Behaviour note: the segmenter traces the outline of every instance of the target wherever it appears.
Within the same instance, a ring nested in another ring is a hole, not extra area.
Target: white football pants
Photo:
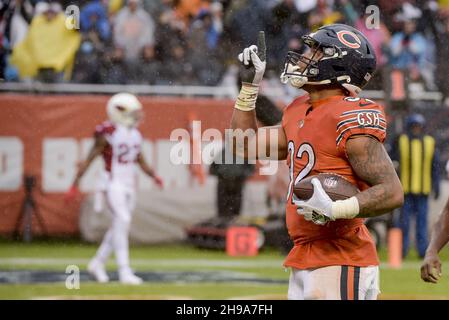
[[[288,300],[294,300],[376,300],[379,293],[379,270],[378,266],[361,267],[345,266],[330,266],[313,269],[302,270],[291,268],[288,292]]]
[[[112,223],[105,235],[94,259],[104,264],[107,260],[112,252],[114,251],[116,259],[117,265],[120,269],[125,268],[129,268],[129,249],[128,238],[133,209],[135,209],[136,196],[135,198],[135,190],[121,185],[112,183],[106,190],[105,195],[107,206],[112,215]]]

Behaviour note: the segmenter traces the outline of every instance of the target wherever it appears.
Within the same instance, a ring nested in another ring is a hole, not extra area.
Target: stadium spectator
[[[403,235],[403,257],[407,256],[409,248],[409,234],[410,222],[414,214],[416,217],[416,243],[419,256],[423,258],[427,249],[428,239],[427,235],[428,199],[432,192],[436,200],[439,196],[440,190],[439,153],[435,145],[435,140],[432,136],[425,134],[425,118],[420,114],[411,114],[407,120],[407,132],[401,134],[397,142],[397,146],[393,150],[392,158],[399,161],[399,173],[405,196],[404,207],[403,205],[400,221],[400,225]]]
[[[313,31],[324,25],[343,22],[344,18],[342,13],[334,9],[332,5],[326,1],[319,0],[314,10],[309,14],[308,19],[308,25],[309,29]]]
[[[201,10],[208,8],[210,1],[206,0],[178,0],[173,2],[177,15],[186,25],[190,25],[195,17],[197,17]]]
[[[188,29],[188,24],[183,21],[179,16],[179,14],[176,10],[176,8],[172,1],[166,1],[160,8],[161,12],[159,16],[159,21],[158,21],[161,26],[169,26],[171,29],[186,33]],[[161,29],[158,33],[163,34],[165,30]]]
[[[409,0],[397,0],[393,1],[389,0],[378,0],[376,4],[378,5],[381,16],[382,21],[390,31],[397,31],[399,27],[398,27],[396,19],[395,14],[400,11],[404,4],[409,2]],[[360,1],[356,1],[359,3],[358,8],[359,12],[363,10],[368,6],[373,4],[373,2],[369,0],[364,0]]]
[[[241,0],[231,4],[228,10],[228,13],[225,17],[225,29],[227,33],[227,39],[229,42],[229,53],[233,59],[238,53],[238,48],[244,47],[250,45],[257,37],[259,30],[264,30],[266,18],[269,13],[264,2],[256,0]]]
[[[278,71],[280,66],[284,63],[285,53],[289,50],[288,45],[290,41],[295,41],[296,44],[300,45],[300,37],[305,34],[304,27],[299,23],[300,19],[300,13],[297,11],[294,0],[284,0],[272,8],[270,13],[267,18],[266,31],[267,42],[270,43],[270,50],[268,50],[267,55],[268,70],[274,70]]]
[[[428,15],[428,20],[433,32],[435,43],[435,50],[438,54],[436,56],[436,70],[438,70],[435,75],[436,85],[443,95],[443,99],[446,105],[449,105],[449,84],[449,80],[447,76],[449,73],[449,63],[448,65],[449,57],[449,12],[442,9],[438,10],[435,8],[431,8],[427,11]]]
[[[28,28],[33,16],[33,12],[34,8],[30,0],[18,0],[14,1],[8,0],[10,1],[3,1],[0,11],[0,16],[2,16],[2,32],[6,39],[8,39],[9,44],[12,48],[23,40],[27,34]]]
[[[86,5],[81,9],[80,16],[80,27],[82,33],[88,33],[91,31],[95,31],[98,35],[101,41],[105,42],[109,40],[111,34],[111,30],[108,18],[108,14],[106,4],[104,0],[93,0]]]
[[[108,12],[111,19],[110,22],[112,22],[113,18],[122,8],[125,2],[125,0],[109,0],[108,3]]]
[[[369,40],[373,45],[376,55],[377,61],[379,68],[383,67],[387,61],[386,53],[388,53],[389,45],[391,36],[388,30],[384,24],[380,21],[379,28],[368,28],[366,21],[369,15],[364,15],[355,22],[355,27],[363,33],[364,33]]]
[[[177,13],[172,5],[167,5],[159,18],[158,25],[156,54],[160,63],[160,67],[157,82],[159,84],[164,84],[191,85],[195,83],[195,77],[192,64],[188,57],[189,53],[187,33],[188,28],[184,21],[178,19]]]
[[[300,23],[302,28],[307,28],[308,26],[308,18],[309,16],[317,6],[318,4],[318,0],[293,0],[296,10],[299,14],[297,22]]]
[[[383,76],[382,78],[383,69],[388,60],[388,54],[391,37],[390,33],[384,23],[380,20],[378,28],[371,25],[371,13],[367,13],[363,10],[360,17],[350,1],[346,0],[340,0],[340,2],[343,6],[343,10],[345,14],[346,20],[347,20],[366,36],[372,45],[375,51],[377,62],[377,70],[373,78],[367,86],[366,89],[370,89],[383,90]]]
[[[9,63],[11,50],[18,44],[23,41],[28,31],[29,25],[33,17],[34,8],[30,0],[18,0],[14,1],[10,0],[0,2],[0,79],[4,79],[7,81],[18,81],[19,79],[18,70]]]
[[[11,63],[18,68],[21,79],[29,78],[33,78],[43,82],[59,82],[70,79],[74,58],[80,44],[80,34],[74,29],[72,30],[66,27],[66,16],[62,13],[60,3],[52,2],[53,3],[40,2],[36,7],[36,15],[32,21],[25,39],[14,48],[11,60]]]
[[[223,32],[223,5],[219,2],[215,2],[210,5],[209,9],[211,16],[211,20],[207,35],[208,47],[211,49],[218,49],[220,37]]]
[[[82,7],[80,14],[80,24],[82,36],[82,42],[76,58],[74,72],[72,81],[82,83],[100,83],[104,82],[104,74],[102,66],[103,62],[102,58],[111,39],[111,30],[108,18],[108,14],[106,5],[103,0],[95,0]]]
[[[218,47],[222,30],[222,22],[220,19],[220,15],[221,7],[213,6],[210,7],[217,11],[201,10],[196,20],[192,25],[189,35],[189,42],[190,52],[189,60],[191,61],[194,73],[200,85],[216,85],[220,80],[224,71],[225,66],[221,59],[222,53]]]
[[[162,12],[163,12],[167,9],[165,8],[172,6],[172,4],[173,0],[142,0],[142,5],[145,10],[153,17],[154,17],[156,21],[156,18],[161,16]]]
[[[155,43],[155,23],[153,19],[141,6],[140,0],[128,0],[127,5],[119,11],[114,21],[114,41],[115,49],[114,60],[122,62],[125,69],[126,78],[121,80],[131,83],[151,81],[152,83],[156,76],[156,72],[155,55],[154,49]],[[148,66],[151,71],[149,73]]]
[[[391,58],[390,62],[393,68],[394,68],[406,71],[410,76],[410,81],[417,82],[423,79],[428,89],[434,88],[433,71],[427,55],[430,44],[422,34],[416,30],[417,20],[421,15],[421,10],[416,8],[405,10],[398,15],[398,20],[403,23],[403,27],[401,31],[394,34],[391,40],[390,46]]]

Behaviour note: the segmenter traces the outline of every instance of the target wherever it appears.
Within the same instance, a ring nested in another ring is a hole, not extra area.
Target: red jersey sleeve
[[[337,115],[337,119],[336,132],[337,132],[336,145],[338,150],[346,153],[346,142],[351,136],[358,135],[367,135],[372,136],[383,143],[385,139],[387,126],[386,117],[382,106],[373,103],[369,103],[364,108],[359,105],[351,107]]]
[[[115,128],[113,124],[107,121],[101,124],[97,125],[95,129],[94,136],[97,137],[102,136],[106,137],[112,134],[115,130]]]

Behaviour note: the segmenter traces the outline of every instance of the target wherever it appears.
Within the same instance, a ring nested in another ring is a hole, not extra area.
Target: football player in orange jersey
[[[374,73],[376,65],[375,53],[365,36],[354,28],[341,24],[326,25],[302,39],[309,49],[304,53],[288,52],[281,81],[305,90],[307,94],[297,98],[285,109],[281,125],[264,129],[270,130],[270,135],[256,126],[255,105],[260,82],[264,74],[266,53],[263,32],[259,37],[259,43],[244,49],[238,59],[247,68],[242,74],[242,87],[236,102],[231,124],[232,128],[253,131],[247,144],[234,147],[234,151],[250,158],[255,157],[259,158],[270,151],[269,158],[282,160],[286,159],[290,169],[290,183],[287,198],[286,218],[289,235],[294,242],[294,246],[284,262],[285,266],[291,268],[288,299],[376,299],[379,292],[379,263],[375,246],[362,218],[373,217],[389,212],[403,204],[403,193],[400,181],[389,157],[383,146],[387,126],[383,108],[371,100],[359,98],[358,94]],[[298,201],[291,190],[303,178],[325,172],[339,174],[357,186],[362,191],[347,200],[332,201],[323,189],[318,179],[312,179],[314,190],[313,196],[307,201]],[[251,154],[249,146],[254,142],[258,145],[257,154]]]

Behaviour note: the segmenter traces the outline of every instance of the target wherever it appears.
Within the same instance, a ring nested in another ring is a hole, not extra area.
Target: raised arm
[[[347,156],[355,173],[364,181],[368,183],[371,187],[356,195],[359,205],[359,212],[358,217],[371,217],[380,215],[389,212],[398,207],[402,206],[404,200],[402,186],[394,168],[393,164],[384,147],[378,140],[370,136],[357,136],[348,140],[346,144]]]
[[[257,124],[255,108],[259,89],[259,85],[263,77],[266,64],[266,49],[264,32],[260,32],[258,42],[258,46],[253,45],[247,48],[239,55],[239,59],[244,68],[245,68],[241,74],[242,80],[242,87],[236,101],[231,123],[231,128],[233,129],[232,140],[233,152],[239,156],[246,159],[270,159],[277,160],[287,158],[287,143],[284,130],[281,126],[268,127],[258,128]]]

